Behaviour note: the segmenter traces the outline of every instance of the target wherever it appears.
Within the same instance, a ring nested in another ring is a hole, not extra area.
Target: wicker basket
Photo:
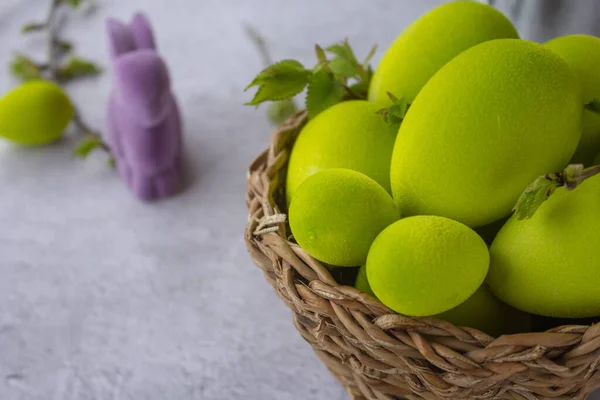
[[[439,319],[406,317],[392,311],[373,298],[352,287],[339,284],[324,265],[311,257],[295,243],[288,240],[289,229],[286,224],[284,190],[286,165],[294,140],[306,121],[306,112],[299,112],[273,132],[271,146],[250,165],[247,190],[249,220],[245,233],[245,240],[251,257],[281,298],[293,312],[294,324],[304,339],[311,344],[316,354],[345,388],[352,398],[357,400],[428,399],[448,398],[455,399],[581,399],[600,386],[600,324],[589,326],[571,325],[555,328],[546,332],[510,335],[494,338],[480,331],[466,327],[460,328]]]

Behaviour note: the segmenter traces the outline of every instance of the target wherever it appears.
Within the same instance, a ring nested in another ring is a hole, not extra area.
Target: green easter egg
[[[390,193],[390,162],[397,130],[390,128],[376,112],[381,108],[366,101],[355,100],[343,102],[329,108],[310,121],[301,131],[294,145],[289,159],[286,189],[286,194],[289,205],[297,189],[305,179],[319,171],[331,168],[342,168],[351,169],[362,173],[373,179]]]
[[[579,318],[600,316],[600,236],[597,231],[600,224],[600,174],[581,183],[575,190],[569,191],[559,188],[544,202],[530,219],[518,220],[515,213],[499,232],[490,248],[491,264],[487,280],[493,293],[501,300],[517,308],[531,313],[550,317]]]
[[[553,39],[544,45],[563,57],[575,72],[581,84],[583,93],[583,102],[587,104],[594,99],[600,100],[600,51],[600,38],[587,35],[571,35]],[[583,114],[583,124],[580,142],[570,163],[582,163],[587,166],[592,164],[595,156],[600,150],[600,115],[587,110]]]
[[[419,92],[431,77],[448,62],[456,56],[471,47],[480,43],[499,38],[519,38],[518,34],[511,22],[501,13],[491,6],[471,1],[456,1],[436,7],[418,19],[402,32],[385,53],[375,72],[370,86],[368,99],[383,106],[392,104],[386,92],[390,92],[399,97],[404,97],[411,103]]]
[[[434,216],[415,216],[399,220],[382,231],[377,237],[369,250],[366,266],[367,277],[371,288],[381,302],[398,313],[414,316],[430,316],[446,311],[459,305],[472,295],[481,285],[487,273],[489,264],[489,254],[487,246],[477,233],[465,225],[447,218]]]
[[[462,53],[447,64],[431,79],[415,99],[400,128],[392,156],[390,176],[393,196],[403,215],[438,215],[454,219],[474,228],[489,224],[509,214],[523,190],[538,176],[563,169],[572,156],[579,140],[583,113],[581,88],[576,76],[565,60],[542,45],[518,39],[498,39],[479,44]]]
[[[356,288],[374,297],[375,297],[375,295],[372,290],[369,284],[367,277],[366,269],[366,265],[362,265],[359,269],[358,275],[357,275],[354,287]]]
[[[494,297],[487,285],[483,284],[475,293],[464,302],[452,309],[440,314],[435,317],[448,321],[457,326],[468,327],[478,329],[495,337],[505,334],[509,334],[523,332],[527,332],[531,330],[531,316],[504,303]]]
[[[289,208],[289,222],[294,237],[300,246],[316,259],[335,266],[358,266],[365,263],[370,245],[381,231],[399,218],[399,213],[390,195],[374,180],[356,171],[345,169],[328,169],[319,172],[306,179],[298,189]]]
[[[73,116],[73,108],[69,99],[63,90],[56,83],[40,80],[36,80],[25,83],[13,90],[0,99],[0,136],[22,145],[43,145],[59,140]]]

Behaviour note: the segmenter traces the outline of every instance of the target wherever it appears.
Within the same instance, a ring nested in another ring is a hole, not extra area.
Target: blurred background
[[[243,26],[250,23],[264,36],[273,59],[296,58],[308,64],[314,63],[314,44],[328,45],[347,37],[360,58],[376,43],[380,46],[373,61],[375,66],[385,49],[412,20],[442,2],[430,0],[301,0],[96,0],[93,8],[85,6],[68,16],[62,35],[75,43],[79,54],[109,68],[104,22],[108,16],[129,20],[135,11],[144,10],[154,25],[158,46],[169,66],[175,92],[182,109],[185,131],[188,188],[175,198],[146,205],[134,199],[100,153],[83,162],[70,156],[75,138],[69,136],[48,148],[20,148],[0,141],[0,400],[37,400],[138,399],[153,400],[224,399],[331,400],[348,398],[297,333],[289,313],[247,255],[242,236],[248,215],[245,206],[245,172],[252,159],[267,146],[272,128],[262,106],[258,111],[241,105],[252,97],[242,90],[264,65]],[[500,0],[491,2],[514,20],[523,38],[540,41],[571,33],[600,33],[600,1]],[[0,5],[0,94],[18,83],[9,77],[8,64],[16,50],[44,57],[44,35],[20,35],[22,24],[45,18],[50,0],[1,0]],[[100,77],[69,85],[69,92],[90,125],[104,131],[106,103],[110,89],[110,70]]]

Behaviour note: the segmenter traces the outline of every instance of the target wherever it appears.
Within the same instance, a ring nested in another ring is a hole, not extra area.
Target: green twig
[[[315,44],[315,51],[317,62],[313,68],[305,68],[303,64],[296,60],[287,59],[269,65],[256,76],[245,90],[256,86],[256,93],[253,100],[245,104],[252,105],[258,105],[269,100],[275,104],[290,100],[296,96],[306,90],[306,96],[305,103],[309,118],[313,118],[326,109],[344,100],[357,99],[366,99],[371,78],[373,74],[372,68],[367,64],[376,50],[376,45],[371,49],[365,59],[365,63],[360,64],[347,39],[324,48]],[[256,31],[247,27],[247,32],[255,43],[265,62],[271,62],[262,38]],[[401,113],[396,110],[394,115]],[[272,113],[277,116],[281,113]]]
[[[101,135],[97,132],[90,128],[84,120],[83,120],[79,111],[75,106],[73,106],[74,110],[73,122],[79,131],[83,134],[87,136],[92,136],[99,140],[99,147],[103,150],[110,154],[111,151],[109,146],[101,139]]]
[[[56,18],[58,9],[62,2],[62,0],[51,0],[51,3],[47,18],[43,26],[45,27],[47,34],[48,67],[49,80],[56,81],[56,71],[59,61],[57,56],[58,54],[56,44],[58,40],[58,30]]]
[[[556,173],[550,173],[539,177],[523,191],[514,208],[514,210],[519,220],[528,219],[532,217],[538,209],[555,191],[558,187],[562,187],[570,191],[575,189],[584,181],[596,175],[600,174],[600,166],[595,166],[584,169],[583,164],[570,164],[563,171]]]
[[[259,53],[263,61],[265,67],[273,64],[272,58],[271,58],[267,48],[266,43],[263,37],[253,26],[249,25],[245,25],[246,32],[250,38],[253,42]]]
[[[45,30],[47,47],[47,63],[36,63],[26,57],[22,56],[21,60],[21,64],[33,70],[37,70],[41,78],[54,82],[58,84],[63,83],[74,77],[88,75],[94,75],[99,73],[100,69],[96,68],[92,63],[88,63],[83,60],[75,59],[65,66],[61,66],[62,58],[70,49],[71,44],[59,38],[59,23],[58,19],[61,6],[69,5],[74,6],[78,5],[80,1],[66,0],[51,0],[50,6],[46,19],[41,23],[30,23],[23,27],[22,32],[29,32]],[[110,147],[103,141],[99,132],[91,128],[84,120],[79,110],[72,101],[74,112],[73,123],[82,136],[87,140],[91,137],[98,143],[96,147],[103,150],[110,155],[111,153]],[[80,63],[76,65],[86,64],[88,68],[83,72],[69,67],[75,62]],[[94,67],[93,71],[90,67]],[[70,76],[67,72],[71,72]]]

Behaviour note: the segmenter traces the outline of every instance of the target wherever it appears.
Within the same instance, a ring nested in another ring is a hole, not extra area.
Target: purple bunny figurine
[[[169,73],[163,60],[156,51],[152,29],[148,20],[141,14],[136,14],[129,27],[114,19],[107,20],[107,28],[113,67],[114,82],[108,105],[108,116],[107,141],[113,152],[119,173],[134,193],[142,200],[149,200],[169,196],[177,192],[181,185],[182,161],[182,138],[180,114],[174,97],[171,91]]]

